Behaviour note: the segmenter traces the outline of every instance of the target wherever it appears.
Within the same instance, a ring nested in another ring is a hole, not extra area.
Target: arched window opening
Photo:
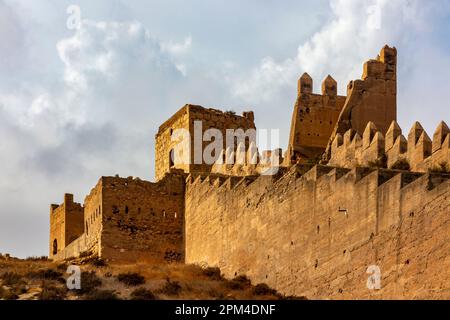
[[[129,209],[128,206],[125,206],[125,214],[128,214],[129,213]]]
[[[58,250],[58,246],[57,241],[58,240],[54,239],[53,244],[53,255],[57,254]]]
[[[87,221],[86,222],[86,234],[89,234],[89,225]]]

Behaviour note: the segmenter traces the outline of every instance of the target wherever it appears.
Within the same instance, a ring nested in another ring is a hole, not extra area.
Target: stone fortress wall
[[[76,240],[74,239],[65,246],[60,247],[56,253],[50,251],[50,259],[61,260],[76,257],[83,253],[100,256],[110,261],[183,261],[184,257],[184,199],[185,179],[183,174],[175,172],[156,183],[141,180],[138,178],[102,177],[86,198],[82,208],[80,204],[81,213],[84,217],[84,227]],[[59,227],[67,227],[69,230],[60,230],[64,234],[70,231],[71,224],[64,224],[54,218],[51,222],[52,229]],[[51,233],[51,244],[53,240],[55,233]]]
[[[101,244],[102,256],[111,260],[140,261],[184,261],[184,204],[185,178],[183,174],[174,174],[166,176],[156,184],[138,179],[104,178],[102,199],[104,216],[102,223]]]
[[[363,168],[347,169],[324,166],[307,167],[295,164],[288,172],[274,177],[266,176],[255,178],[190,177],[187,184],[186,199],[186,263],[219,267],[228,279],[245,274],[255,283],[265,283],[285,294],[321,299],[376,298],[388,299],[409,298],[450,298],[450,291],[443,291],[450,287],[450,244],[448,240],[450,229],[450,175],[446,175]],[[366,272],[369,266],[379,266],[381,273],[382,290],[369,291],[366,285],[369,276]]]
[[[323,82],[321,95],[312,93],[312,80],[306,73],[300,78],[287,153],[277,150],[260,152],[253,142],[246,140],[217,154],[213,164],[195,163],[196,152],[203,152],[210,142],[205,141],[196,149],[195,134],[204,135],[207,129],[216,128],[226,137],[226,129],[255,129],[253,112],[246,112],[242,115],[187,104],[160,127],[156,139],[156,183],[144,181],[137,178],[102,177],[86,198],[83,205],[74,203],[72,195],[66,195],[63,205],[52,205],[50,216],[50,259],[61,260],[89,254],[111,261],[155,261],[182,262],[217,267],[229,278],[245,273],[254,283],[263,282],[288,295],[322,298],[450,298],[450,247],[448,239],[450,224],[450,128],[442,121],[431,139],[419,123],[414,124],[406,139],[396,121],[396,88],[397,50],[386,46],[376,58],[365,63],[362,79],[350,82],[347,97],[337,96],[337,83],[329,76]],[[367,289],[368,268],[374,266],[381,271],[382,290]],[[173,137],[179,128],[189,133],[188,143],[180,145],[179,137]],[[202,121],[201,132],[196,132],[196,121]],[[235,163],[223,162],[231,157]],[[177,162],[180,157],[188,162]]]

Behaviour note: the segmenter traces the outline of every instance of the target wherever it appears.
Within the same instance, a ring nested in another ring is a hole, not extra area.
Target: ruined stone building
[[[98,256],[110,261],[174,261],[218,267],[228,279],[245,273],[254,283],[265,283],[285,294],[318,298],[395,298],[450,298],[450,128],[442,121],[431,137],[417,121],[406,135],[396,122],[397,49],[385,46],[376,59],[364,63],[362,79],[349,82],[346,96],[338,96],[336,82],[330,75],[323,81],[321,94],[313,94],[313,81],[307,73],[300,78],[292,120],[288,148],[284,154],[279,150],[260,152],[253,143],[248,141],[215,155],[215,163],[196,162],[193,136],[198,129],[202,136],[209,127],[224,132],[228,129],[256,129],[253,112],[247,112],[242,115],[187,104],[160,127],[156,137],[156,182],[143,181],[137,178],[102,177],[82,204],[75,203],[72,195],[66,194],[62,205],[50,205],[50,259],[61,260],[86,255]],[[381,272],[381,289],[371,291],[367,285],[370,269]],[[186,144],[181,147],[175,135],[179,128],[190,134]],[[231,156],[235,159],[242,157],[244,162],[230,164],[221,160]],[[262,174],[275,164],[277,170],[272,174]],[[207,147],[207,143],[201,143],[201,152]],[[178,162],[177,157],[189,160]],[[256,164],[248,159],[258,159]]]

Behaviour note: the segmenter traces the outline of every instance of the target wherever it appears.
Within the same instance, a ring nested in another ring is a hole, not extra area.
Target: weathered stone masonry
[[[265,283],[288,295],[306,296],[310,298],[450,298],[450,291],[442,291],[450,286],[450,246],[448,239],[450,228],[450,175],[436,175],[358,168],[351,170],[318,166],[309,171],[302,166],[295,166],[287,173],[278,177],[260,177],[255,180],[243,178],[239,180],[232,178],[222,181],[213,177],[188,179],[186,198],[186,263],[205,264],[219,267],[228,278],[243,274],[247,275],[254,283]],[[369,275],[365,272],[370,265],[380,266],[382,274],[382,291],[370,291],[366,286]]]
[[[79,237],[84,233],[84,228],[83,224],[84,220],[84,212],[81,204],[74,202],[73,195],[69,194],[65,194],[63,204],[60,205],[52,204],[50,208],[50,235],[49,248],[50,256],[54,255]]]
[[[329,76],[322,83],[322,94],[314,94],[312,80],[306,73],[300,78],[287,152],[283,156],[281,150],[260,152],[254,144],[245,142],[223,151],[214,164],[194,164],[193,140],[196,121],[202,121],[202,135],[210,128],[217,128],[225,135],[225,129],[255,129],[253,112],[245,112],[242,116],[187,104],[160,127],[156,139],[156,182],[152,183],[135,178],[101,177],[82,205],[74,202],[72,194],[65,195],[63,205],[51,205],[50,220],[50,259],[59,260],[77,257],[84,253],[99,256],[110,261],[182,262],[219,267],[227,278],[245,274],[255,283],[265,283],[285,294],[322,299],[397,299],[401,298],[450,299],[450,128],[442,121],[431,138],[417,121],[405,137],[396,121],[397,50],[386,46],[377,57],[365,63],[362,79],[349,83],[347,97],[337,96],[337,83]],[[381,270],[381,290],[369,290],[367,269],[375,265]],[[185,129],[190,135],[189,143],[174,151],[179,142],[172,136],[177,129]],[[230,165],[221,163],[221,157],[246,158],[244,163]],[[189,163],[178,163],[173,160],[177,156],[187,156]],[[271,177],[262,174],[273,169],[279,173]],[[201,153],[209,143],[201,144]],[[274,168],[272,160],[282,165]]]
[[[56,260],[76,257],[85,252],[98,255],[105,259],[113,261],[183,261],[184,257],[183,231],[184,227],[184,175],[175,173],[166,177],[158,183],[153,183],[134,178],[102,177],[86,198],[84,208],[85,223],[83,231],[78,239],[68,244],[66,248],[61,247],[55,255],[50,250],[50,257]],[[52,229],[62,224],[57,220],[53,220]]]
[[[211,172],[212,166],[204,163],[202,157],[200,157],[201,163],[196,163],[194,154],[195,142],[194,143],[195,134],[199,134],[201,138],[208,129],[216,129],[220,130],[225,140],[227,129],[241,129],[245,132],[249,129],[255,129],[254,118],[253,112],[244,112],[242,116],[237,115],[232,112],[223,112],[212,108],[207,109],[200,106],[192,105],[187,104],[182,108],[163,124],[161,125],[155,138],[156,143],[155,150],[155,158],[156,180],[159,180],[172,169],[177,169],[182,170],[186,173],[194,172],[199,173],[204,173]],[[177,151],[175,147],[181,139],[173,137],[175,131],[183,128],[190,136],[190,144],[175,156],[171,157],[172,154]],[[201,132],[195,133],[195,121],[200,121],[202,125]],[[183,163],[175,163],[173,159],[186,157],[187,161],[183,161]],[[197,149],[201,151],[210,143],[202,140],[204,144]]]

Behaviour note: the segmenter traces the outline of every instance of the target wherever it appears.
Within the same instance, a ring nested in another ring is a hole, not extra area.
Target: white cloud
[[[64,192],[73,192],[79,200],[92,186],[100,175],[139,175],[147,179],[151,178],[151,164],[148,150],[152,149],[152,132],[160,122],[156,116],[168,103],[170,84],[175,84],[186,75],[186,62],[182,58],[189,53],[191,40],[180,43],[172,42],[170,47],[152,36],[150,31],[137,21],[125,22],[84,20],[81,28],[68,37],[57,42],[54,53],[62,68],[51,72],[52,82],[38,81],[32,77],[23,77],[18,86],[11,90],[4,86],[0,86],[0,159],[1,167],[0,198],[3,207],[0,216],[0,227],[8,224],[8,230],[0,229],[0,243],[4,246],[7,238],[13,238],[25,245],[26,240],[18,240],[20,236],[12,234],[20,219],[29,219],[41,227],[39,236],[45,236],[48,219],[46,215],[50,203],[58,201]],[[46,237],[41,237],[39,247],[45,248]],[[12,213],[16,222],[10,222]],[[34,249],[23,247],[24,251]]]
[[[174,43],[173,41],[163,42],[161,43],[161,47],[163,51],[168,53],[173,56],[181,56],[186,54],[191,49],[192,43],[192,37],[190,36],[186,38],[185,39],[183,43]]]
[[[305,71],[311,74],[315,82],[316,91],[319,87],[321,80],[330,72],[338,81],[340,92],[345,93],[346,84],[352,79],[360,77],[362,72],[362,63],[370,58],[374,58],[381,48],[386,44],[397,46],[401,51],[413,50],[414,46],[408,45],[417,37],[427,31],[435,16],[444,10],[448,10],[449,5],[442,1],[428,2],[425,6],[422,0],[330,0],[330,6],[332,13],[331,19],[317,32],[311,36],[309,40],[299,46],[296,55],[278,63],[269,57],[264,59],[258,68],[254,69],[249,76],[241,76],[236,79],[232,88],[232,93],[236,96],[248,101],[269,103],[276,99],[283,87],[294,87],[299,76]],[[408,62],[403,59],[402,63]]]
[[[298,73],[298,67],[294,59],[288,59],[281,63],[275,62],[273,58],[269,57],[263,59],[258,69],[252,71],[249,78],[241,77],[237,79],[230,77],[228,78],[232,86],[231,88],[234,95],[249,103],[256,103],[272,101],[274,97],[279,96],[282,87],[290,87],[294,84],[294,80]]]
[[[25,45],[24,32],[20,24],[19,18],[16,15],[12,8],[2,0],[0,0],[0,53],[1,51],[0,60],[0,71],[5,72],[12,72],[16,68],[25,49]]]
[[[107,81],[116,80],[133,64],[140,64],[144,69],[150,65],[160,68],[170,68],[171,64],[176,67],[179,57],[187,53],[191,46],[192,38],[187,38],[184,43],[164,42],[154,39],[149,31],[140,22],[100,22],[85,20],[73,36],[58,42],[57,47],[59,55],[65,66],[65,80],[67,85],[75,90],[87,90],[89,86],[96,84],[98,80]]]
[[[77,158],[80,154],[71,154],[70,148],[67,144],[73,134],[77,134],[88,128],[100,128],[106,125],[116,126],[116,130],[123,133],[122,137],[150,132],[158,123],[151,115],[167,104],[168,93],[171,89],[166,83],[175,83],[186,75],[185,63],[181,59],[183,55],[188,53],[192,41],[190,37],[180,45],[172,41],[170,46],[150,36],[151,32],[138,22],[113,22],[84,20],[82,26],[70,36],[59,41],[56,46],[57,53],[63,67],[63,72],[57,71],[52,76],[64,75],[56,86],[52,87],[34,82],[23,81],[21,87],[12,92],[3,92],[0,87],[0,104],[4,118],[15,125],[9,128],[33,135],[33,148],[16,148],[11,152],[24,161],[35,153],[57,148],[68,157]],[[132,160],[136,162],[142,169],[148,165],[148,158],[140,159],[133,144],[145,138],[140,135],[138,139],[126,142],[121,147],[122,151],[126,151],[135,157],[125,156],[115,157],[111,167],[122,168]],[[79,159],[86,170],[95,171],[98,161],[84,161]],[[13,172],[19,172],[21,163],[18,159]],[[3,162],[8,153],[7,146],[0,157]],[[145,143],[139,148],[144,151]],[[60,175],[68,174],[61,170]],[[67,129],[73,128],[74,132]]]

